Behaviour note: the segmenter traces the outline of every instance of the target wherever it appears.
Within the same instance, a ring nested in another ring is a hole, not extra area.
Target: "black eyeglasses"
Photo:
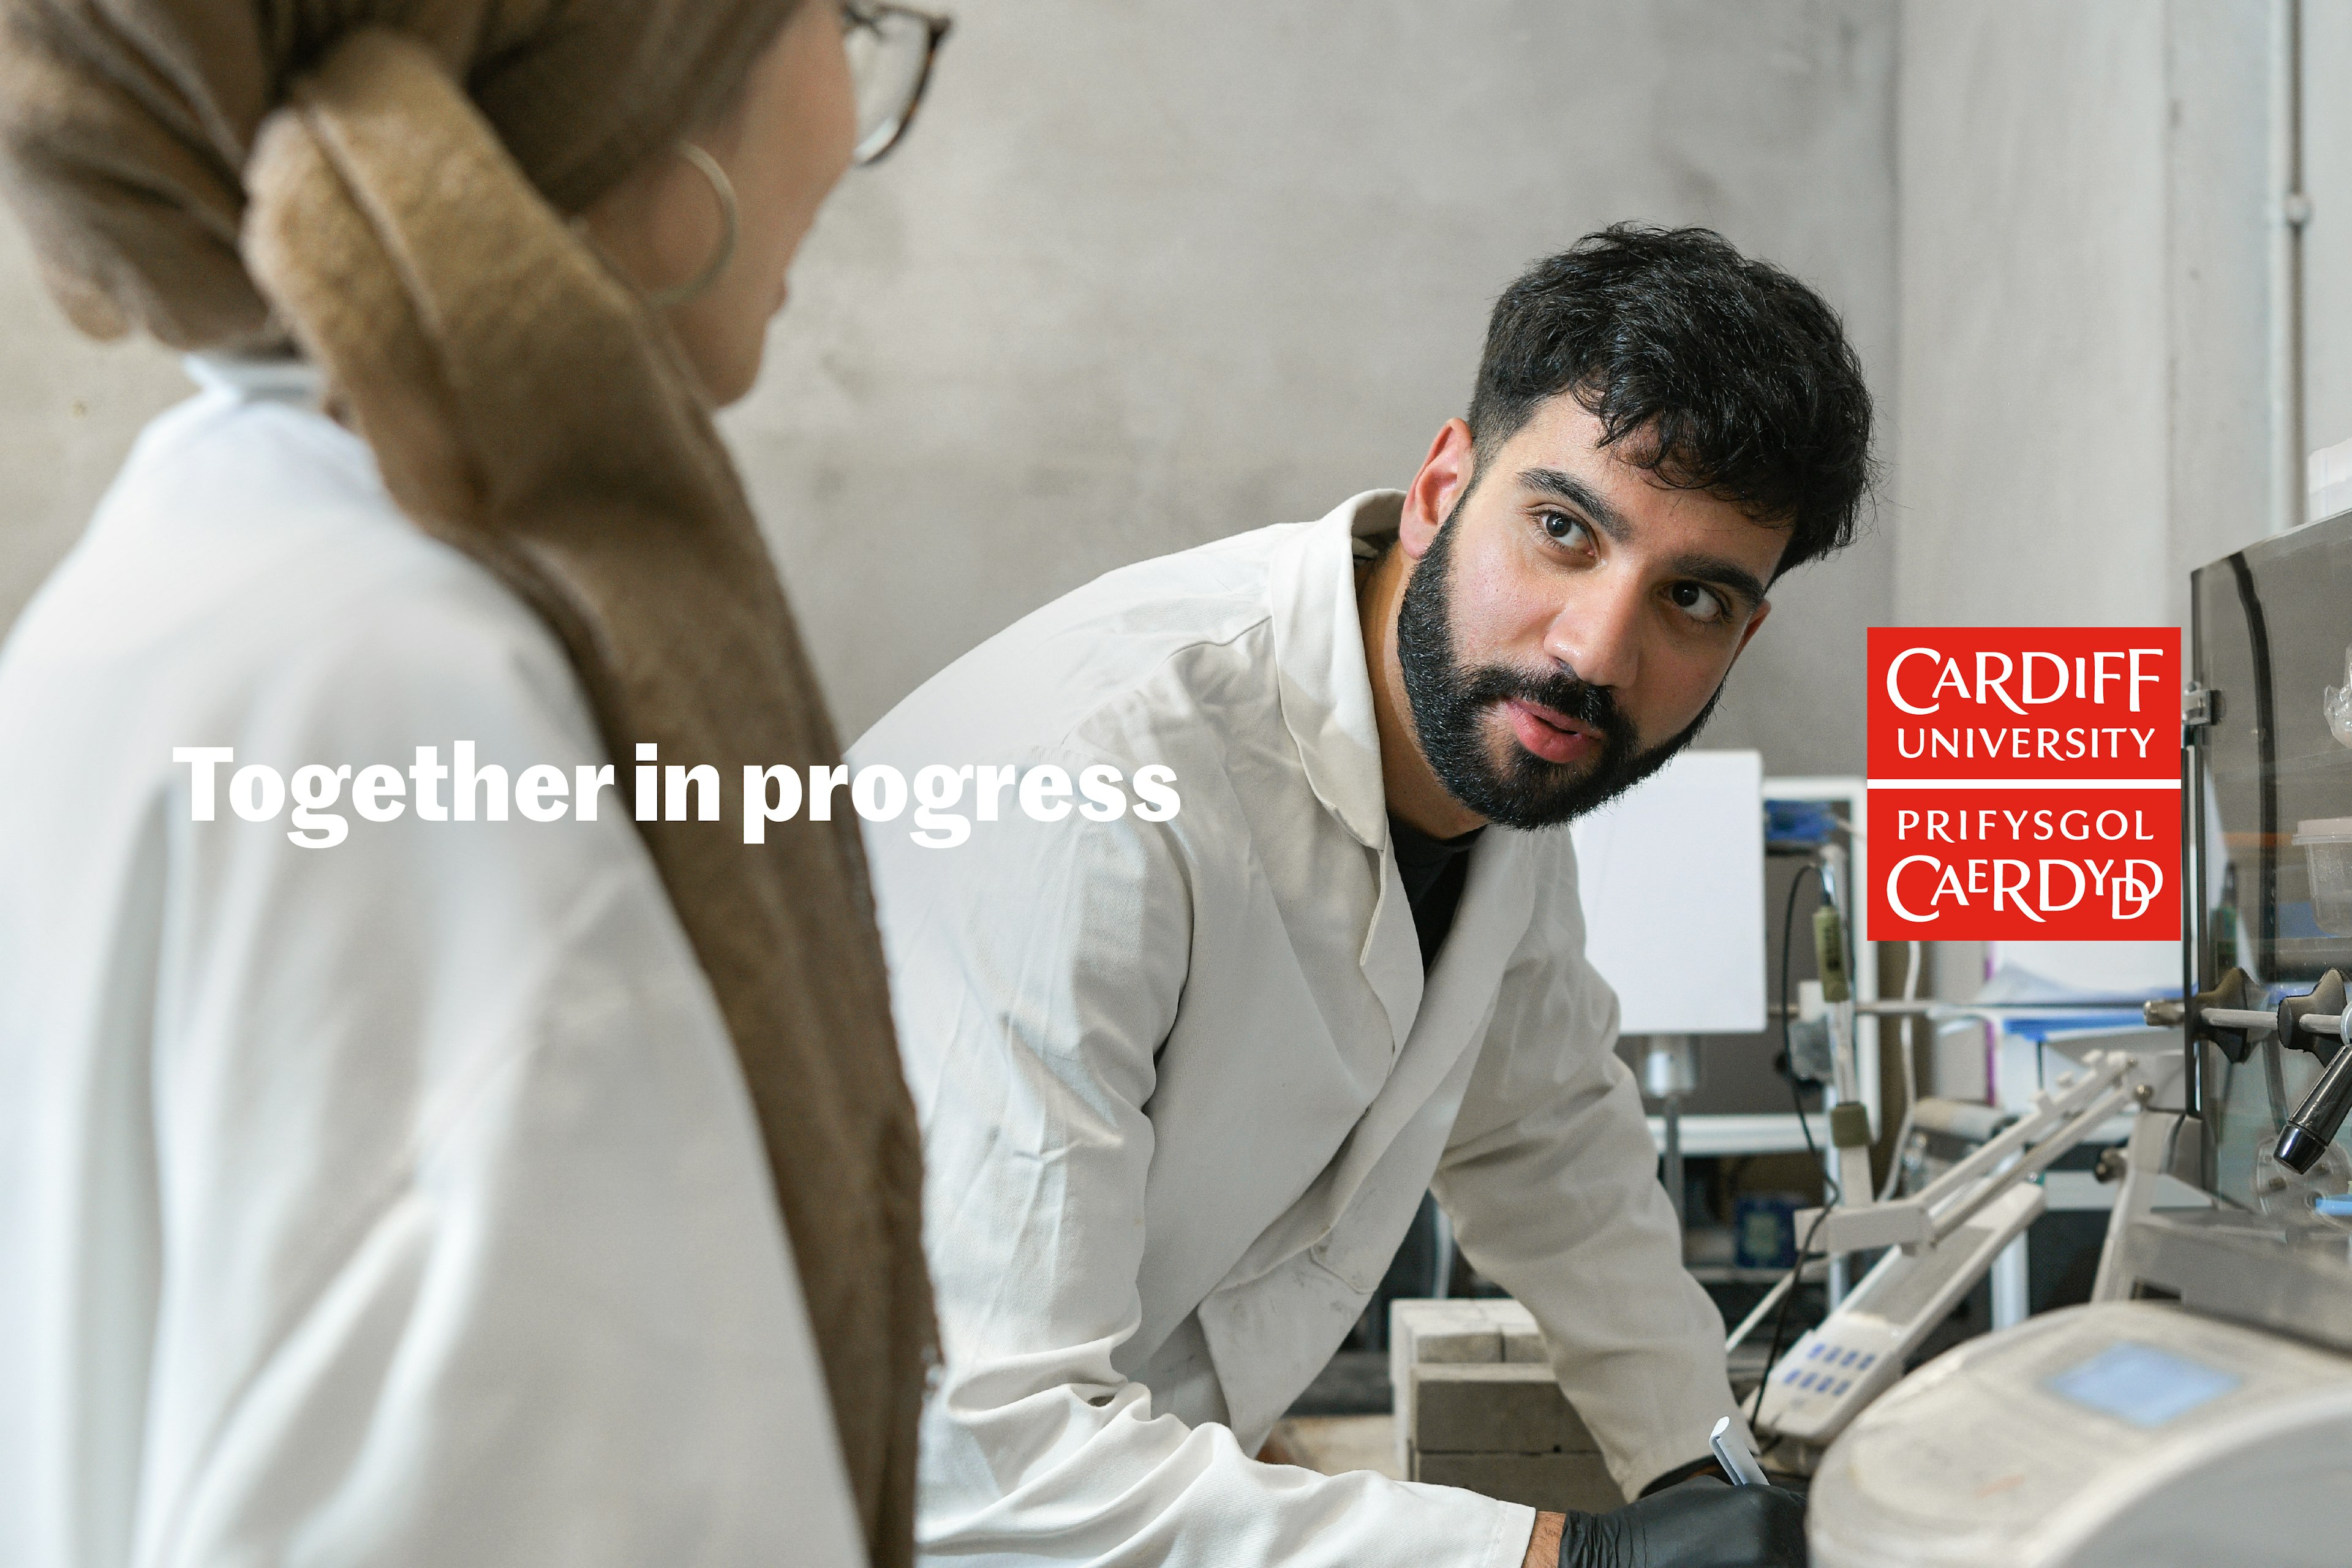
[[[950,17],[872,0],[844,0],[845,39],[856,98],[858,132],[852,161],[860,166],[878,162],[898,144],[911,124],[930,77],[934,59],[952,24]]]

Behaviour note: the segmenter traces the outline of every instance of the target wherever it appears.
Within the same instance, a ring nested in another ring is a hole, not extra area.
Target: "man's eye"
[[[1700,584],[1685,582],[1674,584],[1669,591],[1670,599],[1692,619],[1706,624],[1719,622],[1728,614],[1728,605],[1720,595]]]
[[[1588,545],[1590,542],[1589,531],[1582,521],[1567,514],[1556,511],[1546,511],[1539,515],[1539,524],[1549,538],[1556,542],[1579,546]]]

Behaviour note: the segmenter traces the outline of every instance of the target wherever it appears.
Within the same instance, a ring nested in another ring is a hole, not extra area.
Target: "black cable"
[[[1809,860],[1793,876],[1784,906],[1781,966],[1780,979],[1780,1022],[1784,1075],[1789,1082],[1800,1129],[1810,1158],[1822,1173],[1824,1204],[1799,1244],[1787,1290],[1775,1315],[1774,1329],[1759,1382],[1751,1401],[1750,1422],[1759,1418],[1762,1395],[1780,1357],[1791,1305],[1802,1288],[1802,1271],[1811,1256],[1813,1240],[1830,1208],[1842,1199],[1842,1189],[1823,1162],[1811,1133],[1791,1050],[1789,1030],[1791,951],[1797,895],[1808,872],[1819,879],[1819,867]]]
[[[1762,1397],[1780,1358],[1790,1306],[1803,1286],[1801,1271],[1812,1254],[1811,1244],[1829,1211],[1826,1205],[1809,1227],[1799,1247],[1789,1287],[1775,1315],[1774,1330],[1760,1377],[1751,1401],[1749,1420],[1752,1425],[1759,1420]]]
[[[1779,1017],[1783,1074],[1789,1082],[1799,1127],[1810,1157],[1823,1172],[1824,1187],[1833,1201],[1843,1194],[1822,1161],[1811,1133],[1790,1038],[1790,960],[1796,898],[1808,873],[1819,879],[1819,867],[1810,860],[1800,867],[1791,880],[1784,909]]]

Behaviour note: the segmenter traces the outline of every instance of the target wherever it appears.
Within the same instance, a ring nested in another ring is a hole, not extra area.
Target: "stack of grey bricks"
[[[1508,1299],[1395,1300],[1391,1307],[1390,1352],[1400,1468],[1408,1479],[1458,1487],[1544,1510],[1604,1511],[1626,1500],[1607,1470],[1596,1442],[1555,1380],[1539,1331],[1528,1310]]]

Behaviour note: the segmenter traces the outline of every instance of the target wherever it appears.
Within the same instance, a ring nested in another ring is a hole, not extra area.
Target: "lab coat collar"
[[[1358,605],[1356,570],[1358,561],[1400,530],[1403,493],[1396,490],[1370,490],[1352,498],[1319,521],[1297,531],[1276,558],[1271,574],[1272,618],[1283,718],[1298,749],[1310,788],[1357,839],[1375,850],[1385,846],[1388,835],[1378,730]]]

